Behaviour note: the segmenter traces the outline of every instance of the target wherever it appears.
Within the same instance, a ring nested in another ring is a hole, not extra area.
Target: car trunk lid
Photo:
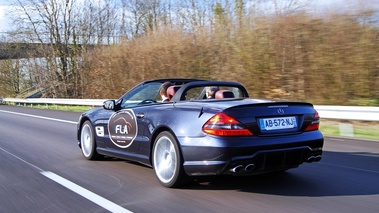
[[[319,118],[316,110],[314,109],[312,104],[300,102],[267,102],[263,103],[259,103],[239,105],[224,109],[224,113],[238,120],[242,124],[246,126],[254,135],[263,136],[294,134],[300,133],[306,131],[317,130],[318,126]]]

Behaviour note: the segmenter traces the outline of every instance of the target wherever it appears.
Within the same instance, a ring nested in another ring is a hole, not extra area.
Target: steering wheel
[[[146,99],[137,104],[140,105],[149,104],[153,103],[157,103],[157,101],[152,99]]]

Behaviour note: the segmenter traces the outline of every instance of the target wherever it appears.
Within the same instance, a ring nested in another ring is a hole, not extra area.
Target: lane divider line
[[[100,206],[110,211],[110,212],[125,213],[130,213],[132,212],[128,210],[104,198],[80,186],[52,172],[48,171],[42,171],[41,174],[59,184],[76,193],[87,199]]]
[[[35,168],[41,172],[43,171],[42,169],[33,164],[28,162],[21,158],[6,150],[0,147],[0,151],[1,150],[6,153],[19,160],[30,166]]]
[[[43,119],[48,120],[62,122],[64,123],[77,124],[77,122],[70,121],[66,120],[51,118],[47,117],[34,115],[21,113],[8,111],[0,110],[0,112],[19,115],[30,117]]]
[[[25,160],[6,150],[0,147],[0,150],[8,154],[26,164],[40,171],[40,175],[41,174],[46,177],[55,182],[80,195],[90,201],[98,205],[111,212],[124,213],[132,213],[132,211],[126,209],[100,196],[74,183],[54,173],[49,171],[45,171],[37,166]]]

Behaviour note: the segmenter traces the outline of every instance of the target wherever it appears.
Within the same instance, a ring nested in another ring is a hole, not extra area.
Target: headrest
[[[166,91],[169,100],[171,100],[171,99],[178,90],[179,90],[180,86],[175,85],[173,86],[168,87],[167,92]]]
[[[216,99],[229,98],[233,98],[235,97],[233,92],[229,90],[220,90],[216,92],[215,97]]]

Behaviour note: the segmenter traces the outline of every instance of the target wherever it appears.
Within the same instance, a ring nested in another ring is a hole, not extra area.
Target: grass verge
[[[7,105],[11,105],[23,107],[28,107],[41,109],[60,110],[65,111],[80,112],[84,112],[90,109],[94,108],[95,107],[88,106],[84,106],[66,105],[60,105],[42,104],[9,104]]]
[[[378,140],[379,142],[379,122],[374,122],[352,121],[344,121],[330,120],[322,119],[320,125],[320,129],[323,134],[327,136],[338,136],[351,137],[369,139]]]

